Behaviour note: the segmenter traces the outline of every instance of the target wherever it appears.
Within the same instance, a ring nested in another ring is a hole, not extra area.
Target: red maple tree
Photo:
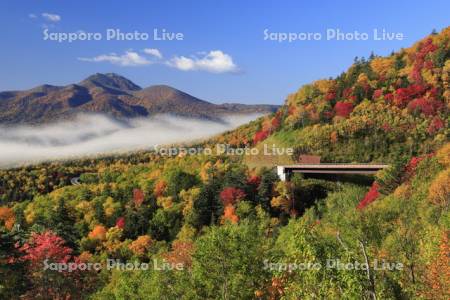
[[[357,209],[361,210],[368,206],[371,203],[377,199],[379,195],[379,191],[378,191],[380,186],[379,185],[377,182],[373,182],[372,186],[366,194],[364,198],[361,200],[357,206]]]
[[[441,118],[436,116],[437,117],[434,117],[431,123],[427,129],[427,130],[429,134],[433,134],[440,130],[441,129],[445,127],[444,123]]]
[[[380,89],[378,89],[374,91],[372,98],[375,99],[379,98],[383,95],[383,91]]]
[[[337,102],[335,105],[334,109],[337,116],[346,117],[348,117],[353,110],[353,104],[349,102]]]
[[[443,104],[442,102],[432,99],[419,98],[412,100],[408,105],[408,109],[413,112],[420,112],[422,113],[426,116],[430,116],[434,115],[442,108]]]
[[[255,144],[266,139],[268,137],[269,133],[267,130],[261,130],[257,132],[256,132],[253,139],[254,144]]]
[[[119,217],[116,222],[116,226],[119,228],[123,229],[125,227],[126,221],[125,223],[125,218],[123,217]]]
[[[245,192],[242,190],[238,188],[232,187],[225,187],[220,194],[220,198],[224,206],[231,205],[233,205],[246,196]]]
[[[254,175],[250,176],[247,180],[247,184],[248,184],[256,188],[260,185],[261,181],[261,177],[256,175]]]
[[[48,259],[53,262],[60,263],[65,263],[69,261],[71,257],[72,249],[66,246],[65,245],[65,241],[60,237],[51,231],[47,231],[43,233],[39,233],[33,232],[30,237],[29,241],[19,248],[19,251],[25,254],[21,259],[25,261],[29,261],[33,267],[36,266],[41,266],[44,260]]]

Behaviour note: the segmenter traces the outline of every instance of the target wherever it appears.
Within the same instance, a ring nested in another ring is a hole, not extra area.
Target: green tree
[[[192,277],[193,275],[195,293],[197,298],[206,299],[250,299],[254,297],[255,291],[261,289],[270,277],[268,271],[264,269],[263,261],[268,255],[265,238],[262,230],[255,223],[243,223],[239,225],[227,225],[220,227],[214,226],[208,229],[204,235],[198,239],[194,246],[196,250],[193,256]]]

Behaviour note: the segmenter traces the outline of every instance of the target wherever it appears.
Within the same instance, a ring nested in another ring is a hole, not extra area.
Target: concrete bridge
[[[287,165],[277,166],[277,173],[279,177],[282,181],[289,181],[291,176],[293,173],[314,174],[374,174],[380,170],[388,167],[390,165],[384,164],[319,164],[305,164]]]

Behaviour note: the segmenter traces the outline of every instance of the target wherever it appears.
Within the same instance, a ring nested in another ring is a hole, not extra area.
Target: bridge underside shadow
[[[374,175],[368,174],[333,174],[301,173],[294,173],[289,175],[291,177],[295,174],[301,175],[305,179],[317,179],[335,182],[347,183],[351,183],[361,185],[368,186],[372,185],[372,184],[375,179]]]

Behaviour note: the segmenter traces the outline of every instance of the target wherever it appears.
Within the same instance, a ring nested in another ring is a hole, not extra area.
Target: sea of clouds
[[[186,142],[203,139],[237,127],[259,117],[257,114],[245,115],[231,115],[223,117],[221,121],[214,121],[183,118],[166,115],[160,115],[149,118],[132,119],[127,121],[118,121],[103,115],[79,115],[76,119],[46,125],[34,126],[0,127],[0,167],[9,167],[24,164],[105,154],[147,149],[151,149],[157,146]]]

